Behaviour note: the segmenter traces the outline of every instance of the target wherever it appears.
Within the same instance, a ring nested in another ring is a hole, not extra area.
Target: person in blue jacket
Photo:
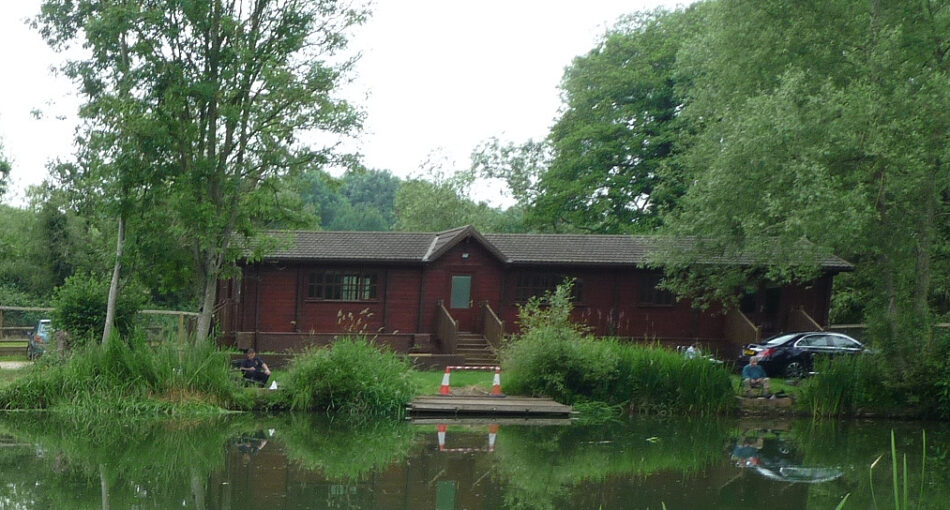
[[[758,357],[754,356],[749,359],[749,364],[742,368],[742,383],[745,390],[749,391],[753,388],[762,388],[766,394],[770,394],[769,383],[769,379],[764,369],[758,363]]]

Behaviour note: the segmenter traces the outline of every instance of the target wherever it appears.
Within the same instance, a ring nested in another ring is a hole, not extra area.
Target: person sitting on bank
[[[769,378],[764,370],[758,363],[758,357],[754,356],[749,359],[749,364],[742,368],[742,381],[743,387],[747,392],[754,388],[762,388],[766,394],[770,394],[769,385]]]
[[[242,360],[240,364],[240,369],[243,373],[243,377],[248,381],[252,381],[260,386],[265,386],[271,373],[266,363],[257,356],[256,352],[253,348],[249,348],[246,352],[246,359]]]

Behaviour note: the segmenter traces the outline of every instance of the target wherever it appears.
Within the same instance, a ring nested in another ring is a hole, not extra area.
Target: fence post
[[[183,362],[184,336],[184,314],[178,314],[178,345],[179,363],[179,367]]]

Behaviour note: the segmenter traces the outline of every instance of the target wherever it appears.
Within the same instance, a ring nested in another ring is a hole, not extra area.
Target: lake
[[[950,509],[950,427],[943,423],[860,421],[814,423],[808,420],[660,419],[635,418],[605,425],[509,422],[335,423],[309,415],[264,416],[242,415],[198,421],[108,421],[83,417],[65,419],[45,414],[7,413],[0,415],[0,509],[88,508],[93,509],[362,509],[371,510],[604,509],[834,509],[847,494],[846,509],[894,508],[891,433],[895,438],[900,499],[906,483],[910,508]]]

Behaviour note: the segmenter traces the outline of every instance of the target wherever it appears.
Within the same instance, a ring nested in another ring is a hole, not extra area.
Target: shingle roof
[[[482,234],[469,225],[435,233],[379,232],[359,232],[271,231],[268,236],[276,243],[276,248],[263,258],[271,260],[294,260],[415,263],[421,264],[438,259],[443,253],[467,237],[474,237],[503,263],[517,265],[642,265],[649,262],[648,255],[658,238],[648,236],[560,234]],[[853,269],[852,264],[832,255],[821,260],[820,265],[827,270],[848,271]],[[727,263],[724,257],[710,257],[709,263]],[[748,264],[753,262],[741,257],[732,259],[732,263]],[[688,240],[677,240],[686,250],[693,244]]]

